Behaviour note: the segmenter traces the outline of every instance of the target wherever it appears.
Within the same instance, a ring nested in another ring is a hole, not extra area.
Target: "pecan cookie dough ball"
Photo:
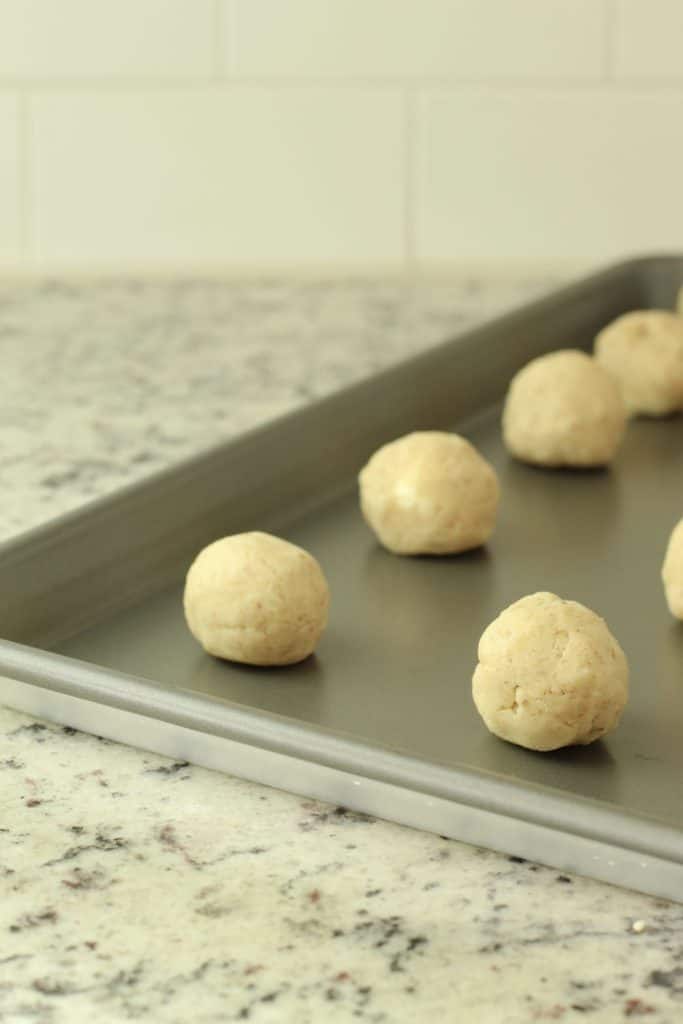
[[[588,744],[610,732],[617,724],[628,698],[628,665],[623,651],[600,617],[577,602],[563,600],[552,594],[543,592],[527,596],[508,607],[484,631],[479,644],[479,661],[473,677],[473,697],[477,708],[489,730],[500,738],[530,749],[546,751],[574,744]]]
[[[590,467],[607,465],[613,459],[622,440],[626,423],[626,413],[618,387],[611,375],[586,354],[578,350],[561,350],[534,359],[515,375],[509,387],[503,414],[503,434],[505,445],[511,454],[522,461],[549,467]]]
[[[672,615],[676,618],[683,620],[683,519],[681,519],[674,528],[670,536],[662,569],[662,576],[667,604]]]
[[[295,545],[266,533],[251,532],[225,537],[205,547],[195,559],[187,575],[184,593],[185,616],[190,631],[208,653],[229,660],[256,665],[286,665],[300,661],[312,653],[326,625],[329,603],[329,589],[319,564],[310,554]]]
[[[595,358],[619,383],[627,408],[631,413],[657,417],[683,409],[683,317],[667,311],[647,310],[628,313],[619,317],[600,332],[595,339]]]
[[[359,475],[360,501],[363,516],[384,547],[397,554],[453,554],[480,546],[489,538],[494,529],[499,498],[499,485],[495,471],[468,441],[458,435],[435,431],[410,433],[384,446],[374,453]]]

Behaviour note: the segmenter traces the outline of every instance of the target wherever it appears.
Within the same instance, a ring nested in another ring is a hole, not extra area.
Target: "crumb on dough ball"
[[[620,316],[601,331],[595,339],[595,359],[613,375],[620,386],[627,408],[631,413],[652,416],[664,416],[683,408],[683,317],[668,311],[656,310],[634,311]]]
[[[434,431],[424,431],[409,434],[385,445],[374,453],[359,475],[360,500],[363,516],[384,547],[397,554],[452,554],[481,546],[494,531],[499,495],[499,486],[496,472],[468,441],[456,434]]]
[[[477,708],[489,730],[500,738],[530,749],[546,751],[574,744],[588,744],[610,732],[617,724],[628,698],[628,668],[625,655],[602,618],[577,602],[564,600],[550,593],[541,592],[524,597],[507,608],[484,631],[479,644],[479,661],[473,677],[473,697]]]
[[[552,467],[583,467],[604,466],[612,461],[622,440],[626,424],[626,413],[618,386],[609,373],[584,352],[577,350],[559,350],[532,360],[514,376],[508,391],[503,412],[503,434],[505,445],[512,455],[525,462]]]
[[[285,665],[300,661],[312,653],[326,625],[329,603],[329,589],[319,564],[310,554],[292,543],[262,532],[250,532],[225,537],[207,546],[199,553],[188,572],[184,592],[184,611],[190,631],[208,653],[229,660],[256,665]]]
[[[671,613],[674,617],[683,620],[683,519],[681,519],[674,528],[670,536],[662,569],[662,577],[667,603]]]

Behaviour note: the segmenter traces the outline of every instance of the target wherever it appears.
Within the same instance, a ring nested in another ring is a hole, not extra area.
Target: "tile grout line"
[[[224,16],[222,0],[213,0],[213,14],[211,27],[213,35],[212,46],[212,53],[213,77],[219,81],[224,72],[222,43],[224,26]]]
[[[602,61],[603,83],[615,84],[615,73],[614,62],[618,13],[617,8],[617,0],[603,0],[604,4],[603,45]]]
[[[236,42],[235,38],[236,12],[232,0],[215,0],[221,7],[220,37],[223,44],[221,52],[222,61],[221,66],[221,80],[224,86],[236,84],[237,80],[235,75],[236,59]]]
[[[19,90],[42,91],[64,94],[81,92],[102,93],[141,91],[159,91],[215,89],[219,91],[233,85],[249,88],[296,89],[367,90],[431,89],[457,92],[480,91],[494,93],[503,90],[519,95],[534,94],[553,95],[559,93],[578,95],[594,92],[613,94],[635,92],[646,95],[657,93],[683,93],[683,76],[601,78],[569,79],[518,79],[514,78],[437,76],[369,78],[349,76],[329,77],[232,75],[227,67],[219,75],[176,77],[171,76],[143,77],[108,76],[75,78],[0,77],[0,93],[7,91],[15,93]]]

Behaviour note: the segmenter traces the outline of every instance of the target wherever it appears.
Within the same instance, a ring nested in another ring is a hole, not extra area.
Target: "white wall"
[[[594,260],[640,250],[683,247],[683,0],[0,0],[0,265],[7,267],[358,266],[467,261]]]

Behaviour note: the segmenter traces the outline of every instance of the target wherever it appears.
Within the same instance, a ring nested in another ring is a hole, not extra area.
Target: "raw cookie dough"
[[[670,536],[662,569],[662,575],[667,603],[672,615],[677,618],[683,620],[683,519],[681,519],[674,528]]]
[[[595,339],[595,359],[618,380],[628,411],[653,416],[664,416],[683,408],[683,317],[668,311],[646,310],[632,312],[622,315],[602,330]]]
[[[525,462],[552,467],[568,466],[579,467],[604,466],[612,460],[622,440],[626,423],[626,412],[617,385],[611,376],[588,355],[578,350],[560,350],[532,360],[514,376],[508,391],[503,414],[503,435],[506,446],[512,455]]]
[[[473,677],[473,697],[477,708],[489,730],[500,738],[530,749],[545,751],[575,744],[588,744],[611,731],[617,724],[628,698],[628,665],[623,651],[600,617],[577,602],[563,600],[550,593],[541,592],[525,597],[508,607],[485,630],[479,642],[479,661]]]
[[[190,631],[209,654],[234,661],[257,665],[285,665],[300,661],[312,653],[326,625],[329,602],[329,589],[319,564],[310,554],[293,544],[266,533],[250,532],[225,537],[205,547],[195,559],[187,575],[184,594],[184,611]]]
[[[359,475],[361,510],[366,521],[386,548],[397,554],[452,554],[481,546],[494,530],[499,496],[499,485],[495,471],[468,441],[456,434],[432,431],[410,433],[384,446],[374,453]]]

